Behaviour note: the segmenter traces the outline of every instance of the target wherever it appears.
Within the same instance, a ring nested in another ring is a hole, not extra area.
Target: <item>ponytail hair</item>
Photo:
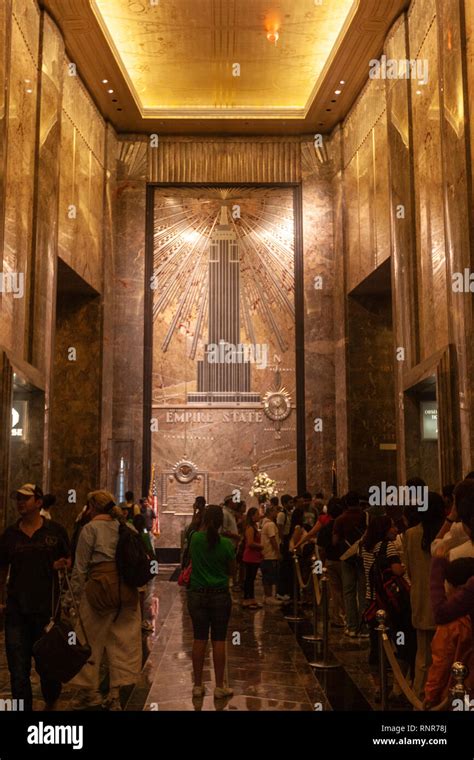
[[[206,532],[208,546],[212,551],[219,542],[220,538],[219,531],[223,524],[223,513],[221,507],[214,505],[210,505],[206,507],[204,514],[203,525]]]

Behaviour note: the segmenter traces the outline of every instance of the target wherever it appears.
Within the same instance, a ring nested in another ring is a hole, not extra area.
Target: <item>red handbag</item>
[[[188,565],[184,568],[181,571],[178,578],[178,585],[188,588],[190,584],[191,580],[192,568],[192,562],[190,561]]]

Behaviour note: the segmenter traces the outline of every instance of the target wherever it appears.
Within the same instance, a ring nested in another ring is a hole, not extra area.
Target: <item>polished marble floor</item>
[[[261,711],[367,710],[378,709],[374,701],[374,688],[367,667],[368,645],[366,640],[347,639],[340,630],[331,630],[331,650],[342,666],[334,670],[316,671],[307,663],[319,654],[314,645],[302,640],[302,634],[311,632],[312,621],[311,610],[305,610],[307,621],[298,624],[288,623],[283,614],[292,610],[278,607],[263,607],[257,611],[243,610],[240,605],[240,596],[235,594],[228,638],[228,681],[234,691],[234,696],[228,700],[215,702],[213,696],[214,683],[210,647],[205,662],[204,677],[207,693],[204,699],[192,700],[192,667],[191,662],[192,628],[186,608],[186,592],[169,579],[175,569],[170,566],[161,566],[154,590],[154,605],[155,617],[153,633],[143,637],[143,669],[138,683],[121,691],[122,707],[128,711],[191,711],[196,710]],[[2,633],[0,637],[0,698],[9,697],[9,682]],[[75,695],[74,689],[65,685],[58,709],[68,710]],[[32,677],[35,698],[34,709],[43,709],[38,679],[34,671]],[[258,595],[262,596],[261,589],[257,586]]]

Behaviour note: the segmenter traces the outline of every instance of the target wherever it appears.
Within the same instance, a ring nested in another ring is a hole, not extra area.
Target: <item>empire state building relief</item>
[[[153,243],[153,321],[152,412],[157,425],[152,433],[152,459],[159,475],[163,510],[171,515],[188,514],[195,496],[201,494],[214,503],[237,489],[245,500],[257,472],[267,472],[282,493],[296,488],[296,431],[294,253],[294,216],[292,188],[279,187],[175,187],[155,189]]]

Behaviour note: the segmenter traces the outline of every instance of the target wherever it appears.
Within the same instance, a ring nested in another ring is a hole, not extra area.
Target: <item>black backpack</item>
[[[119,529],[119,538],[116,551],[116,562],[119,575],[125,584],[131,587],[142,587],[154,577],[151,571],[151,562],[141,538],[139,534],[130,528],[125,524],[121,523]]]

